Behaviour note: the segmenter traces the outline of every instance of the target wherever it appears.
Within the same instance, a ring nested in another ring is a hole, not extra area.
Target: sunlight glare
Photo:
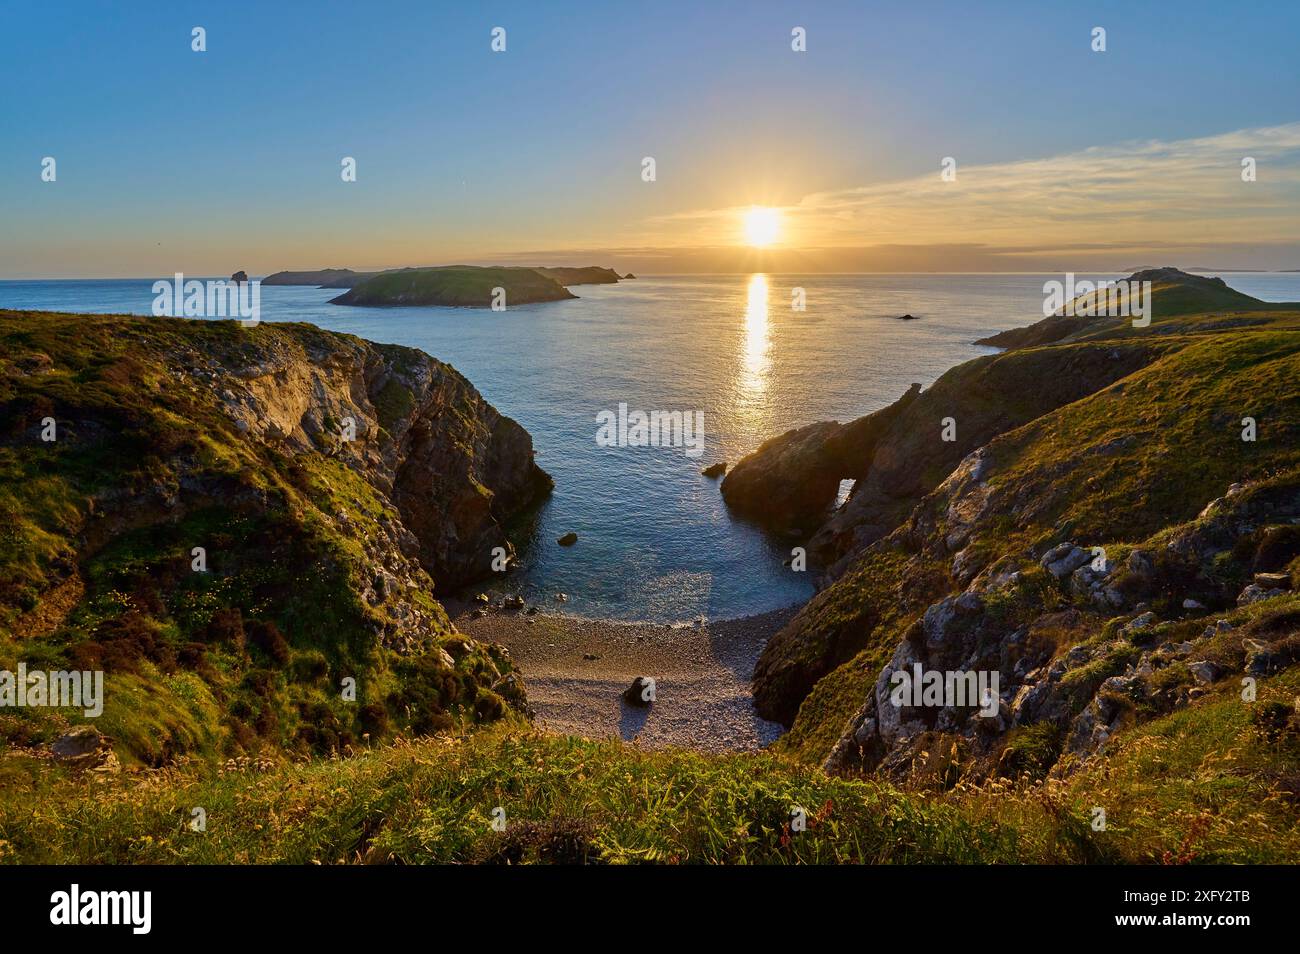
[[[774,208],[755,206],[746,213],[744,219],[744,230],[746,242],[751,246],[760,247],[772,244],[778,237],[780,225],[780,212]]]

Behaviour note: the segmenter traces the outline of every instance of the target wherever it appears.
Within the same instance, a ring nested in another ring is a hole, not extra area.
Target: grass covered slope
[[[534,269],[513,267],[446,266],[433,268],[404,269],[363,278],[342,295],[331,300],[331,304],[369,306],[411,306],[428,305],[482,307],[492,307],[496,288],[505,289],[505,306],[576,298],[559,281]]]
[[[347,269],[328,268],[314,271],[280,271],[267,276],[261,280],[261,284],[269,286],[292,285],[299,285],[323,287],[349,287],[363,274]]]
[[[1129,318],[1087,317],[1088,310],[1096,310],[1103,297],[1094,292],[1080,296],[1066,309],[1023,328],[1011,329],[981,339],[975,343],[1009,349],[1031,348],[1059,342],[1103,339],[1263,326],[1300,330],[1300,303],[1266,303],[1229,287],[1222,279],[1190,274],[1175,268],[1167,267],[1137,271],[1123,281],[1151,282],[1151,325],[1134,328]]]
[[[909,775],[918,753],[942,751],[950,777],[1019,772],[1028,750],[1041,770],[1074,771],[1133,727],[1244,677],[1291,678],[1300,615],[1279,612],[1268,626],[1255,626],[1238,601],[1266,594],[1247,590],[1260,573],[1283,595],[1296,585],[1300,562],[1300,332],[1291,331],[1291,310],[1261,310],[1266,324],[1215,332],[1211,315],[1192,315],[1202,333],[1160,335],[1158,358],[1096,392],[1002,434],[975,450],[887,536],[863,550],[765,649],[754,687],[799,705],[792,731],[778,745],[796,758]],[[888,673],[916,662],[942,671],[984,669],[1000,672],[1005,709],[991,725],[955,711],[897,713],[884,699]],[[1244,417],[1254,420],[1255,440],[1243,440]],[[1014,352],[1030,356],[1076,344]],[[1245,719],[1253,710],[1239,699]]]
[[[1229,700],[1208,699],[1183,712],[1154,721],[1123,737],[1107,762],[1064,781],[1000,780],[978,788],[962,783],[944,792],[874,780],[838,778],[766,753],[708,756],[674,750],[645,752],[615,741],[598,742],[496,728],[363,752],[354,758],[279,766],[266,771],[241,763],[218,768],[198,764],[87,784],[68,780],[56,766],[0,762],[0,863],[356,863],[539,862],[566,863],[1280,863],[1300,858],[1295,750]],[[1094,806],[1106,807],[1107,830],[1095,832],[1090,825]],[[206,811],[206,832],[190,830],[195,806]],[[806,813],[806,830],[790,829],[796,808]],[[1294,681],[1270,691],[1279,698],[1300,688]],[[491,827],[497,807],[504,809],[505,831]]]
[[[105,670],[105,712],[95,723],[124,762],[160,765],[181,754],[329,753],[401,730],[419,733],[501,718],[524,709],[523,688],[504,652],[459,635],[434,597],[431,573],[454,579],[487,568],[485,549],[505,539],[500,523],[550,483],[532,462],[531,443],[519,425],[500,416],[452,369],[411,349],[375,345],[303,325],[259,325],[152,318],[0,312],[0,668]],[[7,707],[0,716],[0,739],[36,753],[83,716],[77,711]],[[344,680],[355,680],[355,698],[344,698]]]

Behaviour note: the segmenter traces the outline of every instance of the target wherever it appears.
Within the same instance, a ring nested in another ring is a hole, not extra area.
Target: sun
[[[763,247],[771,244],[777,239],[780,228],[780,214],[778,209],[768,207],[754,206],[745,214],[743,223],[745,238],[748,245],[756,247]]]

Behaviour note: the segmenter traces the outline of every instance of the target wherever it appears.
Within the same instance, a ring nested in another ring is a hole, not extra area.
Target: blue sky
[[[346,265],[361,267],[488,259],[555,251],[714,246],[727,238],[705,224],[751,203],[796,208],[811,195],[833,195],[931,176],[942,156],[956,156],[962,169],[993,167],[1139,142],[1175,143],[1300,123],[1300,4],[1124,3],[411,3],[42,3],[7,0],[0,47],[6,85],[0,108],[0,277],[157,274]],[[862,246],[897,240],[864,222],[829,243],[810,225],[809,243]],[[1002,248],[1035,246],[1031,229],[1017,236],[1010,214]],[[1282,222],[1262,240],[1293,251],[1296,235]],[[338,175],[342,156],[357,157],[358,182],[344,184]],[[1107,28],[1107,53],[1092,53],[1088,37],[1094,25]],[[639,160],[649,154],[658,162],[656,183],[641,182]],[[791,27],[808,29],[808,53],[790,52]],[[992,245],[989,235],[953,231],[950,242]],[[507,28],[507,52],[488,49],[493,26]],[[58,160],[58,182],[39,180],[45,155]],[[207,29],[207,53],[190,51],[193,26]],[[1295,163],[1285,143],[1275,161]]]

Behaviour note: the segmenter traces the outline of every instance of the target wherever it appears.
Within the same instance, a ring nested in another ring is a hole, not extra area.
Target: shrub
[[[291,655],[289,645],[274,623],[259,621],[255,621],[247,626],[247,636],[250,643],[262,651],[274,662],[279,666],[283,667],[289,662]]]

